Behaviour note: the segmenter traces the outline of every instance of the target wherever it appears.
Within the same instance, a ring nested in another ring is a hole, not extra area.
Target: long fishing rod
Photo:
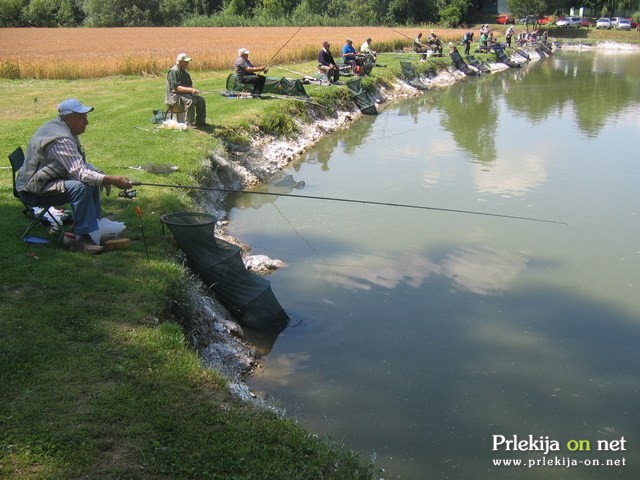
[[[218,91],[199,91],[203,94],[219,94],[229,98],[249,99],[256,98],[270,99],[287,100],[297,101],[323,108],[329,108],[324,105],[314,102],[311,98],[295,97],[286,95],[266,93],[260,94],[254,94],[247,92],[240,92],[224,90]]]
[[[268,69],[267,68],[278,54],[282,51],[285,47],[299,32],[305,25],[309,20],[309,16],[300,26],[294,33],[280,48],[269,60],[264,66],[264,69]]]
[[[288,72],[291,73],[302,76],[305,79],[310,80],[315,82],[319,82],[320,81],[316,78],[303,73],[286,68],[280,65],[273,65],[273,68],[275,68],[283,70]]]
[[[485,212],[466,210],[397,203],[373,201],[332,197],[291,194],[285,194],[273,192],[262,192],[238,189],[232,189],[196,186],[188,186],[176,184],[163,184],[133,181],[131,185],[138,186],[147,186],[212,191],[227,193],[238,193],[298,198],[361,204],[428,210],[455,213],[486,216],[547,223],[569,225],[565,222],[513,215],[499,214]]]
[[[412,41],[415,40],[406,35],[401,32],[400,32],[389,26],[387,27],[396,33],[397,33]]]

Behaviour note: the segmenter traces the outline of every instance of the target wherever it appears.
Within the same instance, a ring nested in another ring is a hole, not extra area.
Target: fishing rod
[[[271,67],[283,70],[303,77],[303,79],[312,81],[317,82],[321,81],[320,80],[316,78],[300,72],[292,70],[289,69],[279,65],[274,65]]]
[[[285,47],[299,32],[306,24],[309,21],[310,17],[308,17],[300,26],[294,33],[280,48],[269,60],[264,66],[263,68],[265,69],[265,74],[267,68],[278,54],[282,51]]]
[[[131,185],[138,186],[145,186],[162,187],[197,190],[214,191],[225,193],[238,193],[260,195],[267,195],[285,197],[331,201],[347,203],[351,203],[416,209],[486,216],[538,222],[545,223],[568,225],[566,222],[528,217],[512,215],[466,210],[397,203],[373,201],[343,198],[293,194],[285,194],[273,192],[262,192],[239,189],[232,189],[209,187],[180,185],[178,184],[164,184],[133,181]]]
[[[200,93],[209,94],[219,94],[229,98],[251,99],[254,98],[273,99],[284,100],[289,100],[302,102],[322,108],[329,108],[323,105],[306,98],[277,94],[266,93],[260,94],[255,94],[247,92],[237,92],[225,90],[219,91],[200,91]]]
[[[387,27],[396,33],[397,33],[412,41],[415,40],[406,35],[401,32],[400,32],[389,26]]]

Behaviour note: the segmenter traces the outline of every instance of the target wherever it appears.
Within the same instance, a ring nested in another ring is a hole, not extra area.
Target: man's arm
[[[113,185],[122,189],[127,188],[131,188],[132,184],[126,177],[122,176],[106,175],[90,168],[89,167],[82,156],[78,151],[76,146],[69,138],[61,138],[51,143],[47,148],[47,155],[58,161],[69,174],[71,179],[96,186],[106,185],[105,186]]]

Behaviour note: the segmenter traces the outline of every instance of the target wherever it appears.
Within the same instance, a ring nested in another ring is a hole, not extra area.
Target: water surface
[[[254,247],[254,252],[285,260],[289,265],[269,277],[276,296],[294,319],[290,328],[265,344],[264,367],[249,379],[250,387],[272,397],[304,426],[343,442],[375,460],[387,479],[563,479],[640,478],[640,377],[640,302],[638,274],[640,263],[640,165],[637,140],[640,127],[640,55],[636,53],[564,53],[524,68],[472,79],[390,107],[322,140],[289,174],[306,183],[300,194],[422,205],[560,221],[567,225],[456,213],[279,197],[242,196],[231,213],[231,232]],[[493,450],[494,435],[559,441],[559,452]],[[555,466],[497,467],[495,461],[504,458],[567,463]],[[625,466],[587,466],[595,460],[625,462]]]

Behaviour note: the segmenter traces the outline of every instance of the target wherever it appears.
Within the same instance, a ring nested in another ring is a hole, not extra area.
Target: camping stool
[[[167,107],[168,108],[165,114],[165,120],[174,120],[180,123],[185,123],[185,118],[186,112],[183,106],[177,105],[172,105]]]

